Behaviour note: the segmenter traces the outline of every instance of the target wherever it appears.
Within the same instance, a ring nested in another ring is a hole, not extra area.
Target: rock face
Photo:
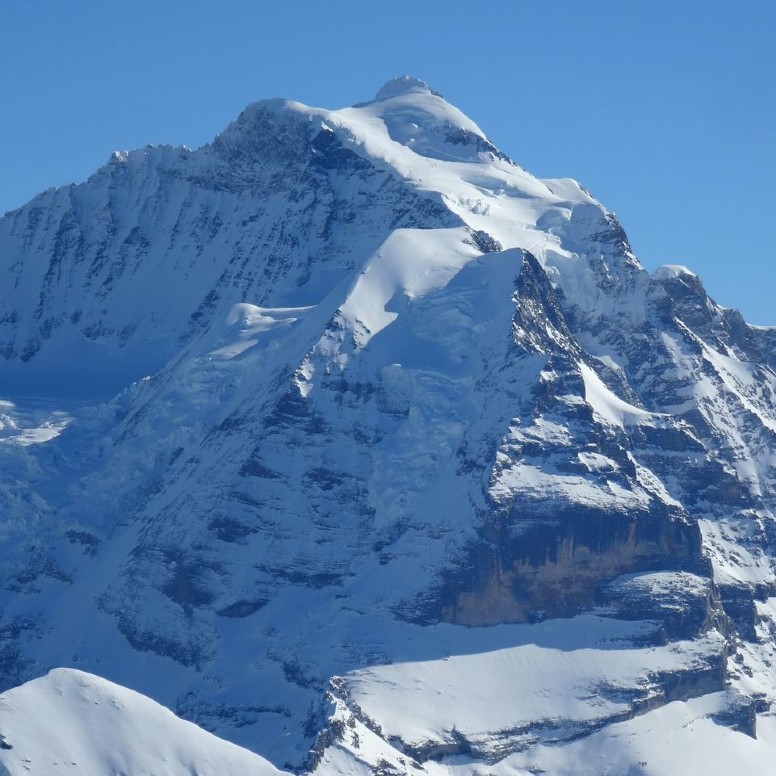
[[[704,696],[687,709],[736,736],[754,735],[776,695],[770,671],[776,630],[775,525],[776,329],[755,328],[707,296],[698,277],[679,265],[644,272],[615,217],[573,180],[538,181],[495,148],[477,126],[417,78],[388,83],[372,102],[333,112],[279,100],[253,104],[208,147],[117,152],[87,183],[46,192],[0,220],[0,336],[1,578],[0,669],[7,688],[63,665],[90,671],[149,695],[175,712],[292,770],[398,772],[512,773],[544,767],[549,742],[573,753],[576,741],[658,713],[667,726],[682,717],[662,708]]]

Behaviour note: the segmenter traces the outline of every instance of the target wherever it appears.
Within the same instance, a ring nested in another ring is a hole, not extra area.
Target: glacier
[[[575,180],[538,180],[497,149],[477,125],[421,80],[405,77],[388,82],[371,102],[331,111],[280,99],[253,103],[208,146],[119,151],[85,183],[49,190],[0,220],[0,543],[0,741],[0,769],[22,774],[26,757],[60,773],[68,756],[94,774],[108,768],[137,772],[375,774],[672,773],[729,773],[731,763],[765,775],[774,755],[776,624],[776,328],[756,327],[707,296],[700,277],[680,264],[645,272],[616,217]],[[117,730],[148,729],[143,746],[117,733],[110,762],[87,703],[93,695],[114,711]],[[163,718],[175,757],[151,740]],[[73,730],[60,749],[45,730]],[[35,708],[53,704],[50,717],[35,719]]]

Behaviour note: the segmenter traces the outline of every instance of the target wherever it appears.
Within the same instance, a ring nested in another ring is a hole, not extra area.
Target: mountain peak
[[[104,672],[156,700],[67,668],[0,695],[0,775],[84,773],[278,773],[189,725],[186,718],[313,776],[371,773],[453,774],[546,772],[598,776],[603,756],[620,772],[773,773],[776,734],[776,637],[776,329],[750,328],[736,312],[718,307],[684,266],[669,265],[650,278],[637,262],[615,217],[573,180],[540,181],[508,160],[462,112],[415,78],[391,80],[371,102],[332,111],[283,100],[253,102],[211,144],[189,153],[163,146],[130,151],[80,185],[48,191],[0,222],[0,690],[61,665]]]
[[[375,100],[383,100],[410,93],[425,93],[441,97],[440,93],[433,89],[423,80],[407,75],[403,75],[398,77],[391,79],[380,88],[375,96]]]

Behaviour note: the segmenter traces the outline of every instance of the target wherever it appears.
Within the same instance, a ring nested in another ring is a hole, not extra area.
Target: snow
[[[220,739],[189,722],[180,719],[167,709],[135,692],[87,673],[72,669],[54,669],[46,675],[0,695],[0,730],[5,745],[0,751],[0,765],[9,776],[60,776],[64,774],[123,774],[165,776],[222,776],[229,774],[272,776],[282,773],[261,757]]]
[[[586,364],[580,363],[579,367],[583,376],[585,388],[585,399],[592,408],[599,418],[610,424],[623,428],[627,425],[636,425],[642,422],[647,422],[654,418],[652,414],[644,410],[631,405],[622,400],[609,390],[595,372]]]
[[[0,400],[0,444],[15,444],[23,447],[45,443],[59,436],[73,421],[73,417],[68,411],[60,409],[49,409],[46,403],[20,401],[27,406],[21,408],[19,400],[16,402]]]
[[[773,559],[776,378],[765,360],[767,331],[729,329],[720,308],[701,296],[685,321],[669,309],[665,279],[695,277],[678,264],[645,273],[626,246],[612,215],[572,179],[538,180],[497,152],[476,124],[418,79],[404,77],[388,83],[372,102],[333,112],[279,99],[252,104],[213,144],[196,151],[153,147],[121,154],[83,185],[46,193],[0,222],[0,254],[9,281],[0,288],[3,398],[0,408],[3,653],[23,677],[65,663],[87,667],[147,693],[280,763],[302,761],[318,729],[327,679],[338,674],[383,735],[351,716],[344,740],[326,747],[317,774],[371,773],[382,759],[402,773],[555,773],[670,773],[671,757],[688,771],[729,764],[723,746],[759,775],[774,737],[772,718],[761,715],[757,742],[714,721],[733,701],[722,693],[668,705],[655,675],[667,671],[682,679],[731,649],[727,675],[739,691],[776,700],[772,671],[776,608],[771,597],[756,603],[758,643],[701,632],[652,648],[658,622],[625,623],[594,614],[536,624],[469,627],[436,621],[450,616],[435,596],[442,581],[464,575],[463,585],[487,583],[488,561],[472,555],[558,509],[583,506],[619,520],[669,514],[677,531],[698,525],[704,551],[691,559],[717,582],[762,595],[776,584]],[[266,762],[190,726],[150,700],[80,672],[56,671],[2,696],[0,731],[14,748],[0,753],[8,769],[31,757],[44,776],[75,760],[81,772],[225,773],[274,772]],[[651,567],[618,580],[647,597],[704,599],[710,620],[721,615],[709,578]],[[480,752],[412,765],[404,745],[452,745],[460,733]],[[339,698],[334,715],[353,711]]]
[[[668,280],[684,276],[694,278],[698,276],[685,266],[676,264],[666,264],[658,267],[653,273],[653,277],[657,280]]]
[[[540,746],[526,754],[513,756],[489,772],[494,776],[540,769],[556,776],[614,776],[622,774],[637,776],[674,776],[678,773],[688,776],[727,776],[732,773],[767,774],[771,772],[776,754],[776,720],[772,717],[759,716],[757,740],[723,726],[714,720],[714,715],[724,710],[726,702],[725,694],[717,693],[697,699],[675,702],[635,719],[615,724],[579,741],[561,746]],[[466,769],[450,769],[449,773],[465,773]]]
[[[768,584],[773,578],[773,570],[770,558],[759,551],[753,551],[736,541],[736,536],[732,532],[730,526],[719,520],[699,519],[699,525],[708,554],[714,569],[714,580],[721,584]]]
[[[511,460],[499,452],[496,463],[504,466],[504,470],[491,484],[489,492],[496,501],[506,503],[519,493],[539,499],[548,498],[556,498],[587,507],[600,507],[606,503],[620,511],[644,509],[649,503],[649,494],[643,491],[626,489],[611,480],[600,482],[592,482],[582,477],[562,474],[555,470],[551,464],[540,466],[524,463],[509,466]]]
[[[310,311],[311,307],[287,308],[264,308],[246,303],[240,303],[233,306],[226,319],[226,331],[221,333],[210,354],[211,358],[227,360],[238,357],[258,344],[267,335],[272,336],[277,328],[290,326],[296,323],[306,313]]]
[[[422,191],[437,192],[452,211],[474,229],[482,229],[496,238],[504,247],[533,249],[537,253],[550,245],[559,250],[557,237],[536,226],[541,217],[558,209],[565,212],[576,203],[593,203],[593,199],[579,187],[567,183],[562,192],[563,196],[554,195],[545,184],[510,162],[495,158],[483,148],[487,138],[477,125],[438,95],[413,87],[407,93],[400,88],[392,96],[351,108],[321,114],[326,124],[344,137],[347,145],[357,153],[383,160],[409,183]],[[454,132],[469,133],[470,145],[453,142],[447,138]]]
[[[371,730],[342,710],[338,710],[346,732],[341,741],[327,749],[319,767],[313,772],[315,776],[332,776],[336,774],[368,774],[374,772],[368,764],[391,766],[399,773],[414,773],[432,776],[530,776],[539,773],[567,776],[672,776],[679,773],[695,776],[727,776],[740,771],[760,776],[771,773],[776,746],[776,719],[770,714],[757,715],[757,739],[724,725],[719,721],[728,708],[732,696],[723,691],[684,701],[675,701],[629,720],[614,723],[589,735],[568,742],[527,744],[522,750],[496,761],[485,763],[464,755],[419,763],[410,761],[405,753],[389,746]]]
[[[384,100],[414,92],[425,94],[436,94],[426,82],[420,79],[408,75],[404,75],[390,80],[379,89],[374,100]]]
[[[610,719],[629,709],[628,693],[645,697],[661,694],[646,678],[659,672],[687,670],[723,648],[719,634],[713,633],[695,642],[677,642],[668,647],[641,649],[553,649],[533,644],[472,655],[455,655],[443,660],[374,667],[349,674],[346,680],[354,700],[380,727],[387,738],[396,737],[416,748],[430,741],[442,742],[449,739],[451,731],[457,731],[471,741],[487,741],[493,731],[515,731],[514,735],[519,738],[523,730],[551,721],[567,728]]]
[[[340,311],[357,335],[358,344],[362,347],[374,336],[395,320],[398,314],[386,309],[399,292],[411,300],[421,298],[432,291],[442,288],[470,261],[480,255],[466,240],[469,235],[464,228],[441,230],[396,230],[368,261]]]

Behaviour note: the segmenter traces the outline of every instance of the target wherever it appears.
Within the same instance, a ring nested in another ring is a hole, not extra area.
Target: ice
[[[272,334],[274,329],[293,325],[312,308],[308,307],[290,308],[264,308],[246,303],[240,303],[233,306],[226,319],[226,332],[220,334],[210,355],[213,359],[226,360],[238,357],[258,344],[265,335]]]

